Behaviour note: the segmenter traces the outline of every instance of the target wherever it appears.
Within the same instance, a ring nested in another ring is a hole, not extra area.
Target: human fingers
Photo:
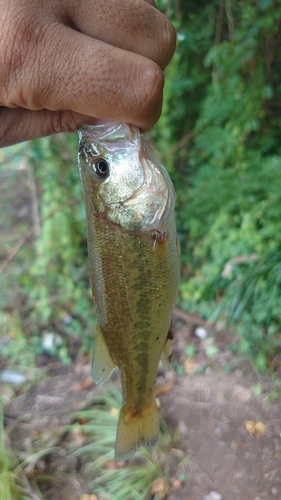
[[[0,107],[0,148],[9,146],[17,143],[58,133],[65,132],[76,132],[78,124],[89,122],[89,117],[85,115],[81,115],[68,110],[56,111],[52,111],[44,109],[37,111],[31,111],[20,107],[14,108]],[[91,119],[90,123],[95,124],[98,120]]]
[[[61,25],[57,25],[52,29],[46,31],[43,39],[38,40],[32,49],[30,42],[25,49],[29,53],[27,58],[23,47],[19,57],[24,60],[24,64],[17,63],[14,56],[13,63],[19,66],[16,79],[13,71],[6,71],[2,82],[1,97],[2,104],[8,107],[20,107],[34,110],[47,109],[53,111],[63,109],[98,118],[122,119],[143,128],[149,127],[159,116],[161,106],[163,82],[163,75],[161,69],[152,61],[144,57],[109,45],[86,36]],[[61,47],[68,47],[62,51]]]
[[[165,68],[174,53],[176,40],[175,29],[167,18],[155,8],[155,4],[153,0],[122,0],[122,5],[119,0],[111,0],[110,5],[105,0],[86,0],[83,2],[69,2],[69,0],[65,0],[67,9],[76,29],[87,35],[105,42],[113,46],[137,53],[146,57],[154,61],[163,69]]]
[[[155,0],[145,0],[146,2],[154,7],[156,7],[156,3]]]
[[[3,16],[0,20],[0,106],[5,106],[0,109],[0,142],[1,146],[33,137],[39,137],[57,132],[74,130],[81,121],[95,123],[96,118],[128,122],[140,127],[143,132],[152,127],[159,117],[161,110],[163,74],[158,64],[140,54],[114,46],[78,32],[71,18],[63,12],[61,5],[64,0],[42,4],[36,0],[22,1],[20,10],[18,3],[13,0],[0,0]],[[9,5],[17,6],[14,15]],[[111,5],[114,0],[103,0]],[[149,3],[141,0],[144,5]],[[108,22],[103,24],[108,28]]]
[[[53,64],[50,70],[46,65],[35,73],[31,56],[28,65],[23,69],[24,73],[15,83],[13,78],[4,85],[8,90],[5,97],[5,90],[1,99],[5,107],[0,108],[0,148],[9,145],[36,137],[40,137],[60,132],[76,131],[77,125],[83,122],[95,123],[96,118],[128,122],[140,127],[144,131],[152,127],[159,117],[161,109],[163,78],[162,72],[157,65],[143,57],[128,53],[120,49],[112,48],[101,42],[97,44],[87,37],[86,44],[83,35],[77,33],[73,41],[73,34],[66,36],[65,42],[70,47],[74,44],[71,60],[67,58],[67,53],[60,53],[52,59]],[[43,62],[49,60],[48,54],[41,54]],[[94,60],[98,61],[95,66],[90,63]],[[78,55],[83,52],[82,60]],[[45,47],[51,47],[48,42]]]

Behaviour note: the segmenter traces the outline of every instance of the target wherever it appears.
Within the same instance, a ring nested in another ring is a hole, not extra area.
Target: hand
[[[49,0],[45,2],[38,0],[0,0],[0,131],[0,147],[33,138],[60,132],[76,131],[78,124],[84,122],[95,124],[98,119],[128,122],[145,131],[152,127],[160,116],[163,86],[163,70],[171,59],[175,46],[175,31],[167,18],[152,5],[153,0]]]

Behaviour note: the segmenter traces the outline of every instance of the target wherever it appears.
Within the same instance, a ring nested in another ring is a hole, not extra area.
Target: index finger
[[[58,24],[50,30],[46,30],[45,38],[36,43],[32,51],[27,43],[28,54],[15,80],[13,76],[5,81],[2,87],[3,98],[5,105],[11,108],[19,107],[34,111],[45,109],[52,111],[67,110],[91,117],[131,123],[143,129],[148,129],[156,122],[160,115],[162,102],[163,74],[159,66],[149,59],[137,54],[111,46],[103,42],[96,40],[65,26]],[[60,49],[66,47],[65,51]]]
[[[114,15],[108,10],[108,4],[103,0],[95,0],[94,5],[92,0],[86,0],[80,3],[76,2],[71,3],[67,0],[67,4],[68,12],[75,27],[82,33],[113,46],[141,55],[155,62],[160,66],[162,70],[167,66],[175,50],[176,39],[176,35],[174,27],[166,17],[155,8],[153,0],[122,0],[122,8],[120,8],[120,0],[110,0],[110,7]]]

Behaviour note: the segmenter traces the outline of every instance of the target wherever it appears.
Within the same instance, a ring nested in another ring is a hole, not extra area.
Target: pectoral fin
[[[161,356],[161,360],[165,369],[165,370],[169,371],[171,368],[171,363],[173,352],[173,341],[174,335],[172,323],[171,322],[170,327],[167,336],[167,337]]]
[[[92,377],[95,383],[99,385],[103,384],[109,376],[115,367],[115,365],[111,357],[104,339],[103,333],[99,324],[97,330],[97,334],[95,342],[94,351],[93,361],[92,366]]]

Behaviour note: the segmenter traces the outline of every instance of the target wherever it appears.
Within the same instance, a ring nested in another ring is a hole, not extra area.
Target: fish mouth
[[[97,143],[104,146],[109,153],[118,153],[119,151],[123,151],[129,146],[136,145],[139,137],[139,131],[137,128],[124,123],[106,122],[101,120],[97,125],[85,125],[83,124],[78,127],[78,133],[80,137],[85,137],[93,143]]]
[[[88,142],[113,158],[108,178],[101,183],[97,192],[97,196],[100,208],[104,208],[105,215],[109,220],[127,229],[137,229],[142,231],[157,230],[164,221],[168,219],[175,206],[175,192],[170,178],[164,167],[157,159],[146,142],[142,138],[138,129],[128,124],[107,122],[96,125],[83,125],[79,127],[80,140]],[[130,167],[135,161],[136,163],[131,174],[126,173],[122,176],[123,161]]]
[[[124,199],[104,202],[104,206],[109,219],[116,222],[118,220],[120,225],[124,228],[129,229],[136,229],[144,231],[156,230],[167,220],[174,208],[175,202],[175,194],[173,186],[169,177],[163,167],[160,169],[153,158],[153,162],[147,154],[142,154],[140,159],[143,171],[143,181],[132,193]]]

